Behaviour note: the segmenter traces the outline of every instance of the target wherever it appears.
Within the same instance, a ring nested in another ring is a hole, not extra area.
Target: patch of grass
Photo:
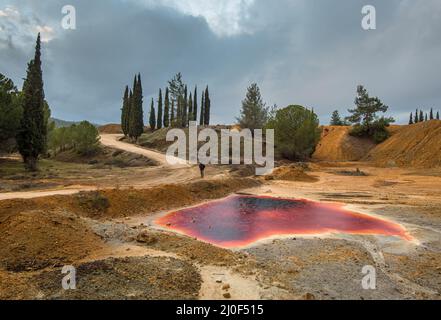
[[[334,173],[338,175],[349,176],[368,176],[368,174],[364,172],[357,168],[357,169],[353,171],[351,170],[345,170],[337,171]]]
[[[89,212],[97,213],[104,212],[110,207],[110,203],[109,199],[99,192],[95,191],[93,192],[82,192],[77,195],[76,198],[81,208]]]

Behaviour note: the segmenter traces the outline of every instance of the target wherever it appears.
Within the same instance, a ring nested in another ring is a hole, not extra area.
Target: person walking
[[[201,178],[204,179],[205,174],[205,170],[206,166],[204,164],[200,163],[199,166],[200,171],[201,175]]]

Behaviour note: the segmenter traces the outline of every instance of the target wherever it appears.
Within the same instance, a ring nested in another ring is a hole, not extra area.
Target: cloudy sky
[[[270,105],[277,104],[280,108],[290,104],[300,104],[315,108],[323,123],[327,123],[331,112],[338,108],[343,114],[353,103],[357,84],[364,84],[372,95],[379,96],[390,108],[390,113],[401,122],[408,122],[408,113],[418,107],[441,109],[441,1],[436,0],[210,0],[44,0],[0,0],[0,72],[13,79],[21,87],[27,63],[32,56],[37,32],[42,32],[45,91],[54,116],[66,120],[89,120],[97,123],[118,122],[120,117],[120,107],[124,86],[131,83],[134,73],[142,72],[146,110],[150,100],[175,72],[182,72],[189,87],[210,85],[214,123],[231,123],[238,114],[247,86],[254,82],[259,83],[264,100]],[[362,6],[375,5],[377,13],[377,30],[366,31],[361,28]],[[65,30],[61,27],[62,7],[68,4],[76,8],[77,30]]]

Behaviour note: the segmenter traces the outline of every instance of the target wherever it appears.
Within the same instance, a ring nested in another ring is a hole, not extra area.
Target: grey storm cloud
[[[72,0],[68,3],[75,6],[77,15],[77,30],[62,30],[61,23],[63,1],[0,0],[0,72],[10,77],[20,86],[26,70],[26,64],[32,56],[36,32],[41,31],[45,40],[43,48],[45,91],[55,117],[71,120],[87,119],[98,123],[117,122],[120,116],[120,107],[124,86],[130,84],[135,73],[142,72],[146,113],[149,102],[176,72],[182,72],[188,85],[209,86],[211,90],[214,123],[231,123],[239,113],[239,109],[247,87],[253,82],[259,83],[265,101],[270,105],[300,104],[314,108],[325,124],[334,108],[343,112],[352,106],[357,84],[364,84],[372,94],[378,96],[391,107],[390,113],[402,122],[407,121],[409,112],[417,108],[441,108],[441,39],[437,33],[441,28],[441,3],[437,0],[372,0],[368,2],[377,8],[377,30],[366,31],[361,28],[361,9],[367,2],[360,0],[275,0]]]

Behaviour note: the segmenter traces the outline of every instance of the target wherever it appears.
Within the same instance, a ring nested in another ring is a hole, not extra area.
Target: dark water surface
[[[350,211],[343,208],[342,205],[316,202],[307,200],[296,200],[257,196],[234,195],[222,200],[212,202],[195,207],[171,213],[156,220],[155,223],[162,226],[219,246],[229,248],[246,246],[260,240],[275,236],[304,235],[335,233],[396,236],[408,240],[413,240],[401,225],[368,215]]]

